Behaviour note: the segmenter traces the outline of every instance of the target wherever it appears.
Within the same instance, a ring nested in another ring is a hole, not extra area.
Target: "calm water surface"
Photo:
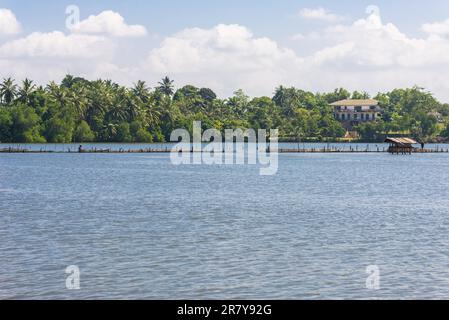
[[[0,154],[0,299],[16,298],[57,299],[134,298],[143,299],[229,299],[325,299],[449,298],[449,154],[428,154],[408,156],[392,156],[385,154],[281,154],[278,175],[261,177],[257,166],[172,166],[168,154]],[[65,267],[76,264],[81,270],[81,291],[72,291],[65,288]],[[366,289],[366,267],[370,265],[378,265],[381,275],[379,292]]]

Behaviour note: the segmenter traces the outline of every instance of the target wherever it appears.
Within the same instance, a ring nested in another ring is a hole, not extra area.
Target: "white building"
[[[343,100],[332,103],[331,105],[334,109],[334,118],[339,121],[343,123],[345,127],[350,128],[359,124],[363,122],[375,121],[380,115],[382,110],[378,105],[378,101],[371,99],[360,99],[362,100],[346,99],[348,100]]]

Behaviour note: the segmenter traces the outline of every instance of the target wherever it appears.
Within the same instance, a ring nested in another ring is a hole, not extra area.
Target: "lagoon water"
[[[283,154],[279,156],[279,170],[276,176],[260,176],[258,166],[173,166],[167,154],[0,154],[0,299],[96,299],[100,298],[165,299],[380,299],[449,298],[449,154],[421,154],[402,156],[374,153],[370,154]],[[75,264],[81,271],[80,290],[67,290],[65,268]],[[374,265],[380,269],[380,291],[366,289],[367,267]]]

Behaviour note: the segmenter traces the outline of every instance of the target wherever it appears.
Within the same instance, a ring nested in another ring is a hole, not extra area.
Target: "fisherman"
[[[82,145],[80,145],[78,149],[79,153],[82,153],[83,152]]]
[[[423,151],[425,146],[424,142],[421,142],[421,148]]]

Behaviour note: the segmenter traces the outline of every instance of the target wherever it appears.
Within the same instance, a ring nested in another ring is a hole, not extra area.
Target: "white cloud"
[[[0,35],[10,35],[19,33],[21,30],[21,26],[17,19],[16,18],[13,12],[7,9],[0,9]]]
[[[299,15],[301,17],[305,19],[322,20],[322,21],[331,22],[336,22],[344,20],[344,18],[338,15],[332,13],[325,9],[321,7],[317,8],[304,8],[300,10]]]
[[[305,56],[300,56],[292,50],[278,45],[275,41],[267,38],[257,38],[245,27],[237,25],[220,25],[210,29],[187,29],[165,39],[160,46],[151,52],[146,64],[147,70],[160,75],[169,74],[180,83],[190,83],[210,86],[223,95],[228,95],[238,88],[242,88],[252,95],[269,95],[278,84],[292,85],[313,91],[328,91],[340,86],[346,87],[351,90],[365,90],[374,94],[379,91],[390,90],[398,87],[423,86],[432,91],[440,98],[449,102],[449,83],[443,80],[445,74],[449,73],[449,40],[440,37],[412,38],[403,33],[393,23],[383,23],[378,11],[374,11],[364,19],[359,19],[351,24],[334,26],[326,29],[320,33],[314,33],[314,40],[320,44],[320,48]],[[295,37],[302,39],[308,36]]]
[[[117,38],[118,33],[109,27],[90,28],[84,27],[67,35],[58,31],[47,33],[33,33],[25,37],[8,41],[0,46],[0,68],[3,74],[14,76],[19,79],[29,77],[41,82],[60,79],[68,72],[91,79],[108,78],[129,85],[141,78],[155,84],[162,76],[168,75],[175,80],[177,85],[190,84],[209,87],[224,98],[240,87],[251,95],[271,95],[275,87],[281,84],[294,86],[313,91],[328,91],[341,86],[353,90],[365,90],[372,93],[416,85],[422,86],[435,93],[438,98],[449,102],[449,82],[444,78],[449,72],[449,37],[444,37],[447,31],[436,23],[429,23],[421,27],[428,33],[424,37],[416,38],[408,36],[392,23],[384,23],[378,11],[371,11],[369,15],[352,23],[343,23],[321,30],[313,30],[306,34],[299,34],[296,38],[302,41],[292,43],[305,53],[300,54],[289,48],[279,45],[275,40],[254,35],[248,28],[240,25],[220,25],[210,28],[188,28],[167,37],[148,49],[147,42],[156,40],[146,36],[145,42]],[[122,52],[135,53],[132,59]]]
[[[120,15],[99,14],[98,27],[94,28],[92,23],[88,24],[89,19],[84,21],[81,29],[67,34],[61,31],[45,32],[34,32],[26,36],[14,39],[4,39],[0,44],[0,68],[4,75],[11,76],[21,80],[26,77],[35,79],[39,83],[44,84],[52,80],[59,81],[65,74],[70,73],[92,79],[100,77],[111,78],[117,81],[123,81],[127,84],[132,83],[135,78],[142,76],[136,74],[135,58],[131,63],[121,54],[125,49],[130,50],[127,46],[134,45],[127,39],[121,39],[117,37],[136,36],[143,33],[139,26],[127,26]]]
[[[435,93],[441,99],[449,102],[449,83],[445,82],[443,75],[449,73],[449,57],[446,53],[449,49],[449,41],[441,37],[430,36],[426,38],[412,38],[403,33],[393,23],[383,23],[378,12],[374,12],[366,18],[358,20],[349,25],[340,25],[329,28],[322,32],[319,40],[323,47],[305,59],[308,77],[314,90],[330,90],[335,87],[342,86],[354,90],[365,90],[374,93],[400,87],[409,87],[415,85],[423,86]]]
[[[262,94],[270,93],[274,86],[285,80],[284,76],[299,64],[300,60],[293,51],[279,46],[275,41],[267,38],[257,38],[245,27],[238,25],[219,25],[211,29],[203,29],[197,28],[187,29],[165,39],[159,47],[151,51],[146,64],[146,70],[158,73],[158,76],[168,73],[180,81],[190,82],[199,85],[209,86],[217,90],[221,93],[230,93],[229,89],[235,90],[241,87],[248,89],[253,93]],[[265,91],[271,86],[270,92]]]
[[[0,46],[0,68],[4,76],[10,76],[18,79],[31,78],[40,84],[45,84],[52,80],[57,81],[61,79],[68,73],[89,77],[97,75],[98,68],[104,63],[111,60],[115,46],[113,42],[109,39],[104,37],[78,34],[71,34],[67,35],[59,31],[44,33],[35,32],[25,37],[8,41]],[[101,74],[106,77],[107,72]]]
[[[449,42],[441,38],[430,37],[423,39],[412,38],[401,32],[394,24],[390,23],[383,24],[380,16],[373,13],[365,19],[361,19],[348,26],[341,25],[329,28],[322,35],[321,41],[324,43],[334,43],[334,45],[330,45],[316,53],[317,56],[322,55],[323,51],[329,53],[334,51],[334,55],[329,54],[326,63],[336,62],[343,63],[348,66],[363,68],[371,71],[375,68],[401,68],[405,67],[422,68],[427,68],[436,65],[444,67],[449,63],[449,56],[443,53],[449,49]],[[346,49],[342,55],[342,47],[346,47]],[[417,76],[415,80],[420,80]]]
[[[120,14],[109,10],[110,11],[104,11],[97,15],[93,15],[89,16],[86,20],[81,21],[70,29],[73,33],[95,34],[105,34],[114,36],[119,37],[139,37],[144,36],[148,33],[145,27],[140,25],[128,25]]]
[[[106,37],[73,34],[67,35],[59,31],[45,33],[35,32],[23,38],[12,40],[0,46],[0,57],[7,58],[56,58],[71,59],[82,58],[84,59],[97,57],[103,54],[107,54],[108,51],[112,49],[110,41]]]
[[[428,23],[427,23],[422,26],[422,30],[427,33],[429,34],[436,35],[449,35],[449,19],[446,20],[442,22]]]

